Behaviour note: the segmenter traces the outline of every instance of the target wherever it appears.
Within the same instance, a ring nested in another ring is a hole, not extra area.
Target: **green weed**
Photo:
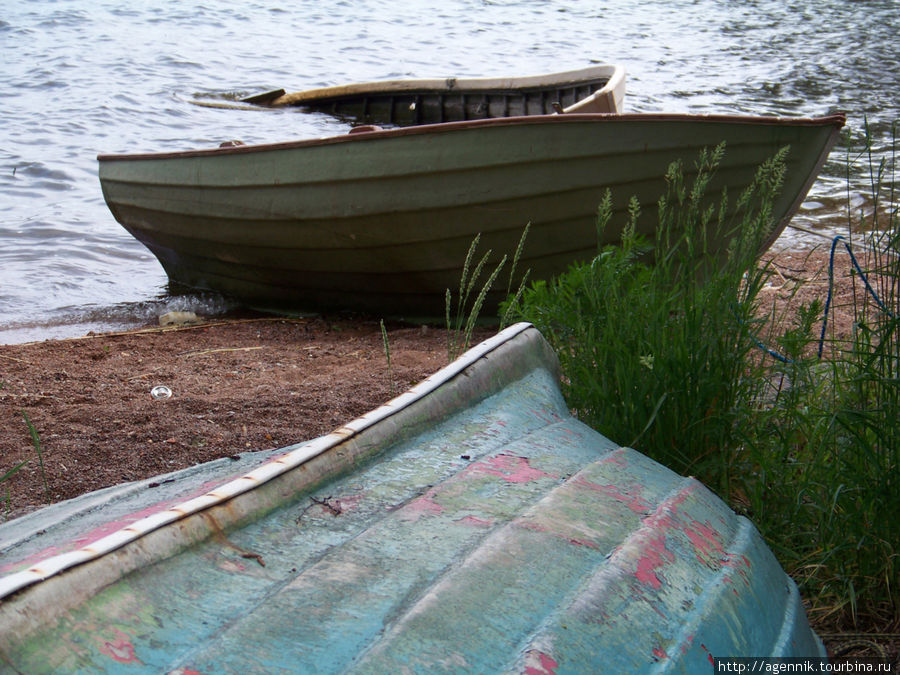
[[[659,227],[652,242],[636,234],[640,211],[636,200],[631,199],[619,246],[605,246],[591,262],[572,266],[568,272],[548,282],[536,281],[524,292],[520,317],[535,324],[556,349],[565,375],[567,400],[583,420],[611,438],[639,447],[643,452],[682,473],[702,474],[715,487],[725,491],[731,475],[719,449],[733,444],[737,404],[746,388],[745,365],[755,347],[746,328],[753,323],[756,293],[764,280],[764,273],[748,274],[768,233],[770,203],[783,171],[783,153],[761,168],[753,185],[739,200],[741,219],[735,224],[726,220],[727,194],[715,202],[704,202],[704,192],[725,152],[722,146],[700,156],[694,184],[686,186],[681,164],[672,164],[666,174],[667,192],[659,201]],[[607,192],[598,210],[598,229],[602,235],[612,215],[612,196]],[[731,241],[727,252],[712,251],[710,241]]]
[[[49,487],[47,481],[44,467],[42,449],[38,434],[34,426],[25,411],[21,411],[23,416],[34,446],[38,458],[45,496],[45,500],[49,503],[50,499]],[[7,482],[20,471],[30,460],[25,459],[14,466],[0,477],[0,486],[5,484],[5,510],[4,517],[8,517],[11,510],[11,495]]]
[[[864,227],[872,233],[852,248],[867,255],[857,277],[871,281],[857,305],[854,337],[845,344],[829,338],[825,359],[816,354],[826,298],[793,308],[788,327],[757,338],[765,317],[757,297],[770,272],[757,262],[760,245],[767,237],[773,199],[780,188],[786,150],[761,166],[753,183],[730,208],[727,194],[709,200],[704,194],[725,150],[722,146],[700,156],[692,184],[687,186],[681,165],[673,164],[666,174],[667,192],[659,201],[659,227],[651,241],[636,234],[641,211],[632,199],[619,246],[602,248],[591,262],[575,265],[553,280],[531,282],[513,316],[534,323],[555,348],[562,366],[564,395],[577,416],[610,438],[627,443],[681,473],[694,474],[755,522],[787,571],[802,585],[815,620],[893,630],[900,621],[900,520],[893,515],[900,500],[900,236],[892,148],[888,160],[874,160],[869,141],[860,157],[872,163],[873,208]],[[608,192],[598,210],[598,232],[609,226],[612,199]]]
[[[39,436],[27,414],[23,409],[22,413],[34,446],[39,462],[40,470],[44,489],[45,499],[49,504],[50,496],[43,459],[42,448]]]
[[[392,398],[395,394],[395,389],[392,368],[390,349],[387,331],[383,319],[380,322],[380,328],[383,342],[383,346],[387,362],[389,385],[390,383],[390,394]]]
[[[455,317],[451,321],[452,297],[450,290],[446,289],[445,304],[448,360],[453,361],[468,348],[483,304],[486,297],[507,260],[507,255],[503,256],[470,304],[469,300],[483,271],[492,251],[488,249],[472,271],[471,267],[480,238],[480,234],[473,239],[468,251],[461,274]]]
[[[473,240],[468,251],[462,271],[455,315],[452,311],[453,299],[450,290],[446,289],[445,302],[445,314],[448,360],[453,361],[470,346],[473,332],[478,323],[483,304],[506,263],[507,254],[502,257],[470,304],[469,300],[492,252],[488,250],[472,270],[472,265],[481,236],[479,233]],[[509,272],[506,292],[507,300],[501,304],[501,311],[499,327],[502,330],[513,315],[524,292],[531,269],[526,270],[520,280],[515,294],[511,295],[516,273],[530,227],[530,222],[525,227],[514,252]]]
[[[872,188],[870,213],[849,214],[847,238],[833,241],[834,264],[850,266],[858,258],[858,291],[854,307],[855,329],[851,339],[826,338],[827,315],[814,317],[814,308],[800,306],[794,328],[778,338],[791,358],[770,368],[786,382],[755,415],[747,416],[743,429],[744,441],[736,468],[741,474],[749,511],[788,570],[811,596],[813,617],[841,625],[896,628],[900,621],[900,523],[893,515],[900,501],[900,306],[900,227],[893,152],[876,161],[868,133],[864,149],[853,161],[868,161]],[[853,236],[856,227],[869,234]],[[828,358],[815,356],[821,350]]]
[[[2,485],[11,479],[29,460],[26,459],[20,462],[0,477],[0,485]],[[11,508],[11,500],[9,486],[5,485],[5,507],[4,518],[8,518]]]

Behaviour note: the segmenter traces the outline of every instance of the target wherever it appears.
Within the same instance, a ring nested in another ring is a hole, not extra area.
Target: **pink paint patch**
[[[678,518],[678,512],[680,507],[690,496],[696,489],[696,485],[689,484],[681,489],[678,494],[673,497],[667,499],[658,505],[655,511],[650,517],[645,520],[645,525],[649,527],[665,529],[682,528]]]
[[[514,522],[518,526],[531,531],[545,533],[549,531],[547,526],[545,524],[531,520],[518,520]]]
[[[725,566],[733,569],[746,585],[750,586],[749,576],[749,572],[751,564],[749,559],[744,554],[739,555],[741,556],[727,555],[723,561]],[[730,582],[730,578],[726,578],[729,582]]]
[[[246,572],[246,566],[245,566],[238,562],[229,560],[223,560],[218,563],[218,567],[224,571],[230,573],[241,573]]]
[[[343,496],[335,500],[343,512],[351,511],[356,509],[363,498],[363,494],[355,494],[347,496]]]
[[[421,516],[432,515],[437,515],[443,512],[444,508],[439,504],[433,501],[431,497],[427,494],[410,502],[403,507],[400,512],[400,517],[405,520],[410,521],[417,521]]]
[[[127,635],[116,629],[113,629],[117,639],[110,641],[102,641],[98,648],[100,652],[120,663],[140,663],[135,654],[135,650]],[[102,638],[97,639],[102,640]]]
[[[64,552],[70,549],[62,549],[55,546],[51,546],[37,553],[31,555],[18,561],[7,563],[0,565],[0,573],[4,574],[19,571],[33,567],[39,562]]]
[[[526,660],[526,666],[524,670],[525,675],[556,675],[556,670],[559,666],[558,662],[548,655],[544,653],[533,650],[527,653]]]
[[[635,576],[640,582],[654,589],[659,589],[662,585],[662,581],[655,571],[667,562],[674,559],[673,555],[666,547],[665,535],[661,535],[648,542],[643,554],[638,561]]]
[[[571,537],[566,537],[554,527],[537,521],[527,520],[518,520],[514,523],[521,528],[535,532],[548,533],[552,536],[559,538],[573,545],[583,547],[588,547],[596,550],[599,549],[598,544],[587,539]]]
[[[494,521],[489,519],[484,519],[473,516],[466,516],[456,521],[458,523],[475,527],[484,528],[491,527],[494,523]]]
[[[601,461],[601,463],[612,463],[622,467],[627,466],[627,460],[625,456],[625,450],[620,448],[607,454]]]
[[[527,458],[501,454],[470,466],[472,472],[497,476],[508,482],[517,483],[529,482],[542,478],[556,478],[556,476],[531,467]]]
[[[721,558],[724,553],[724,549],[719,538],[719,533],[707,524],[694,521],[690,524],[684,527],[684,531],[698,553],[697,558],[702,562],[707,562],[715,558]]]
[[[543,409],[539,410],[531,410],[532,414],[539,419],[548,424],[553,424],[560,421],[561,419],[555,412]]]
[[[636,578],[643,583],[649,585],[655,589],[659,589],[663,585],[661,581],[654,571],[658,565],[655,561],[648,557],[643,557],[638,562],[637,569],[635,573]]]

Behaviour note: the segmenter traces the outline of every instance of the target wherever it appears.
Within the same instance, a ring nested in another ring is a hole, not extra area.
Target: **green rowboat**
[[[474,237],[481,233],[481,251],[492,250],[489,266],[515,251],[525,226],[531,223],[519,269],[531,269],[531,278],[548,278],[597,253],[596,209],[607,187],[614,193],[614,223],[624,223],[629,196],[636,195],[645,213],[639,226],[649,235],[655,228],[656,201],[665,188],[663,176],[672,160],[692,168],[700,150],[726,142],[726,154],[708,194],[739,194],[751,181],[759,165],[785,146],[790,146],[785,183],[773,211],[772,242],[802,202],[844,125],[844,115],[804,118],[579,112],[576,102],[557,114],[531,114],[391,127],[358,126],[348,134],[326,138],[155,154],[100,155],[99,174],[104,197],[115,218],[157,257],[171,280],[195,288],[223,292],[257,308],[295,311],[350,310],[411,319],[443,316],[446,289],[458,288],[465,256]],[[487,298],[485,312],[491,311],[504,296],[498,289]],[[617,241],[620,233],[609,227],[606,232],[609,241]],[[394,123],[363,114],[363,122]]]

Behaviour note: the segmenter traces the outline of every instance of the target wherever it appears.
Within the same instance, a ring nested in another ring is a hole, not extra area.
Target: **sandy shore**
[[[315,438],[376,407],[447,364],[446,334],[438,329],[389,325],[390,372],[378,321],[264,318],[231,321],[173,329],[156,329],[0,347],[0,445],[3,449],[0,471],[4,473],[22,461],[29,460],[3,487],[4,512],[7,519],[45,504],[118,483],[140,479],[238,453],[276,448]],[[24,415],[31,421],[40,441],[42,468]],[[150,391],[160,385],[172,391],[169,398],[154,398]]]
[[[371,319],[284,319],[272,317],[227,321],[174,329],[149,328],[126,333],[0,346],[0,475],[28,460],[2,489],[4,517],[9,518],[34,508],[117,483],[144,478],[236,453],[275,448],[317,437],[383,403],[447,364],[446,332],[441,328],[426,328],[395,324],[389,326],[390,374],[378,321]],[[763,309],[777,317],[791,317],[784,309],[828,294],[828,246],[814,251],[778,251],[766,255],[774,274],[760,296]],[[851,333],[854,286],[847,255],[837,257],[832,324],[840,336]],[[24,415],[28,416],[40,440],[42,469]],[[149,392],[159,384],[173,392],[169,399],[154,399]],[[491,331],[482,331],[476,339],[487,337]]]

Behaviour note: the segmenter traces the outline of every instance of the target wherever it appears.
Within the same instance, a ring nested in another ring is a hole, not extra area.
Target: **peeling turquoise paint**
[[[0,672],[151,672],[196,673],[359,672],[504,672],[529,673],[638,672],[705,672],[713,656],[822,655],[821,645],[809,628],[794,587],[750,523],[737,516],[699,482],[675,474],[633,450],[621,448],[571,417],[557,388],[555,366],[542,339],[533,329],[520,327],[501,340],[498,348],[465,370],[486,369],[494,388],[447,406],[444,384],[421,398],[449,411],[436,420],[403,425],[339,470],[317,477],[307,488],[282,495],[279,505],[220,530],[227,503],[199,513],[212,535],[153,561],[148,542],[145,563],[63,611],[52,611],[40,588],[66,595],[70,569],[0,600],[0,627],[17,626],[0,637]],[[84,564],[112,571],[127,546]],[[162,527],[155,535],[177,539],[187,520]],[[350,452],[367,437],[363,434],[325,452]],[[23,611],[46,617],[23,631]],[[532,363],[520,373],[504,365],[510,363]]]

